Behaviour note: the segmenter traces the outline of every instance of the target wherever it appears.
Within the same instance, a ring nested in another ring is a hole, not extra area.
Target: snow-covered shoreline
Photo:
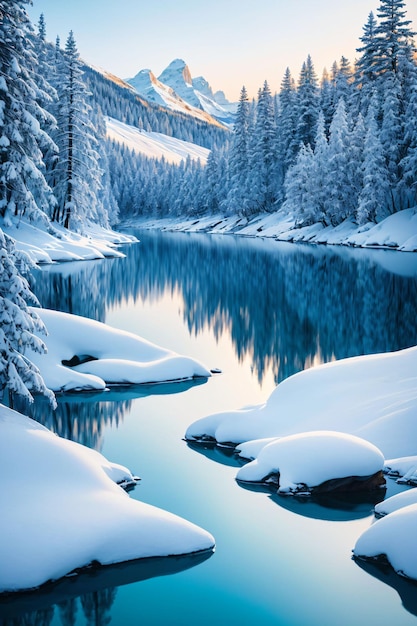
[[[261,214],[251,219],[234,216],[214,215],[202,217],[188,218],[177,217],[156,219],[152,218],[139,217],[123,222],[123,227],[167,231],[190,232],[201,232],[213,234],[230,234],[238,236],[267,238],[287,242],[346,246],[362,248],[380,248],[405,252],[417,252],[417,208],[415,207],[394,214],[377,224],[371,222],[360,227],[351,220],[347,220],[335,227],[325,227],[319,223],[297,229],[295,221],[292,217],[279,211],[275,213]]]
[[[0,468],[1,472],[0,491],[2,501],[8,504],[3,508],[0,523],[0,593],[20,592],[38,588],[47,583],[94,564],[105,565],[152,557],[191,554],[214,549],[214,539],[208,532],[177,516],[131,498],[119,485],[125,480],[134,481],[134,477],[127,468],[107,461],[101,454],[82,445],[59,437],[36,422],[0,404]]]

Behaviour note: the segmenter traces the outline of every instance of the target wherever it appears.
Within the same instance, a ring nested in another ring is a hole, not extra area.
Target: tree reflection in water
[[[65,265],[36,272],[34,289],[42,305],[103,320],[107,309],[123,302],[153,301],[168,293],[180,292],[184,303],[183,315],[190,333],[197,334],[205,327],[210,328],[217,339],[223,333],[229,333],[239,359],[250,356],[257,379],[261,382],[267,369],[271,367],[277,382],[313,364],[355,355],[397,350],[417,343],[417,267],[415,255],[388,251],[367,251],[292,244],[197,234],[147,232],[138,234],[142,242],[123,248],[127,258]]]

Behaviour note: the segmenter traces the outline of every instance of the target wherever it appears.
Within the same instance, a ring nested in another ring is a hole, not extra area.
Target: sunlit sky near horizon
[[[337,3],[332,0],[214,0],[209,3],[192,0],[131,0],[109,1],[97,0],[34,0],[28,12],[35,25],[41,13],[46,17],[47,39],[54,42],[58,34],[64,46],[69,31],[73,30],[81,57],[87,62],[124,78],[132,77],[140,70],[148,68],[157,76],[176,58],[182,58],[188,65],[193,77],[204,76],[215,91],[221,89],[230,100],[237,100],[241,87],[245,85],[251,97],[255,97],[259,87],[267,80],[273,92],[278,91],[286,67],[290,67],[293,77],[297,80],[302,63],[310,53],[319,78],[325,66],[329,71],[333,62],[343,55],[353,63],[363,27],[371,10],[376,15],[380,0],[349,0]],[[417,2],[408,0],[406,4],[407,16],[412,22],[412,28],[417,31]]]

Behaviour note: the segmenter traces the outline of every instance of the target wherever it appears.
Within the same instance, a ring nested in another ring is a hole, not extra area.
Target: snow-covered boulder
[[[288,436],[270,442],[261,449],[257,458],[241,468],[237,474],[237,480],[247,482],[276,482],[278,486],[278,493],[284,495],[300,494],[309,495],[314,491],[326,492],[336,490],[342,491],[365,490],[373,489],[385,483],[382,472],[384,457],[378,449],[367,441],[351,435],[329,431],[317,431]]]
[[[79,444],[59,437],[27,417],[0,405],[0,500],[3,504],[0,519],[0,592],[21,591],[39,587],[45,582],[58,579],[69,573],[94,563],[105,565],[147,557],[189,554],[213,549],[214,539],[208,532],[172,514],[133,499],[116,483],[133,477],[126,468],[108,462],[102,455]]]
[[[389,477],[397,477],[397,483],[408,484],[413,486],[417,486],[417,456],[410,456],[408,457],[403,457],[395,459],[390,459],[385,462],[384,471]]]
[[[382,517],[411,504],[417,504],[417,487],[409,490],[396,494],[379,503],[375,507],[375,515],[378,517]]]
[[[54,391],[103,389],[109,384],[136,384],[186,380],[196,377],[210,377],[210,372],[202,364],[191,358],[177,354],[154,344],[132,333],[113,328],[100,322],[79,316],[45,309],[35,309],[47,328],[48,336],[43,338],[48,350],[47,354],[30,353],[29,357],[39,368],[47,386]]]
[[[314,430],[331,430],[353,434],[368,440],[379,448],[387,459],[417,454],[417,346],[396,352],[349,358],[311,368],[295,374],[279,384],[264,404],[235,411],[214,414],[200,419],[189,426],[184,437],[190,441],[210,441],[234,446],[253,439],[277,437]]]
[[[373,524],[359,537],[354,548],[354,556],[359,559],[388,562],[398,574],[417,580],[417,503],[401,508],[378,520]]]

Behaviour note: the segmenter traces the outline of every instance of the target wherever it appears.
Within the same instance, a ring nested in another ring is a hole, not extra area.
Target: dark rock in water
[[[312,492],[319,494],[334,492],[354,492],[373,491],[385,486],[386,480],[382,470],[370,476],[365,477],[353,476],[329,480],[311,489]]]

